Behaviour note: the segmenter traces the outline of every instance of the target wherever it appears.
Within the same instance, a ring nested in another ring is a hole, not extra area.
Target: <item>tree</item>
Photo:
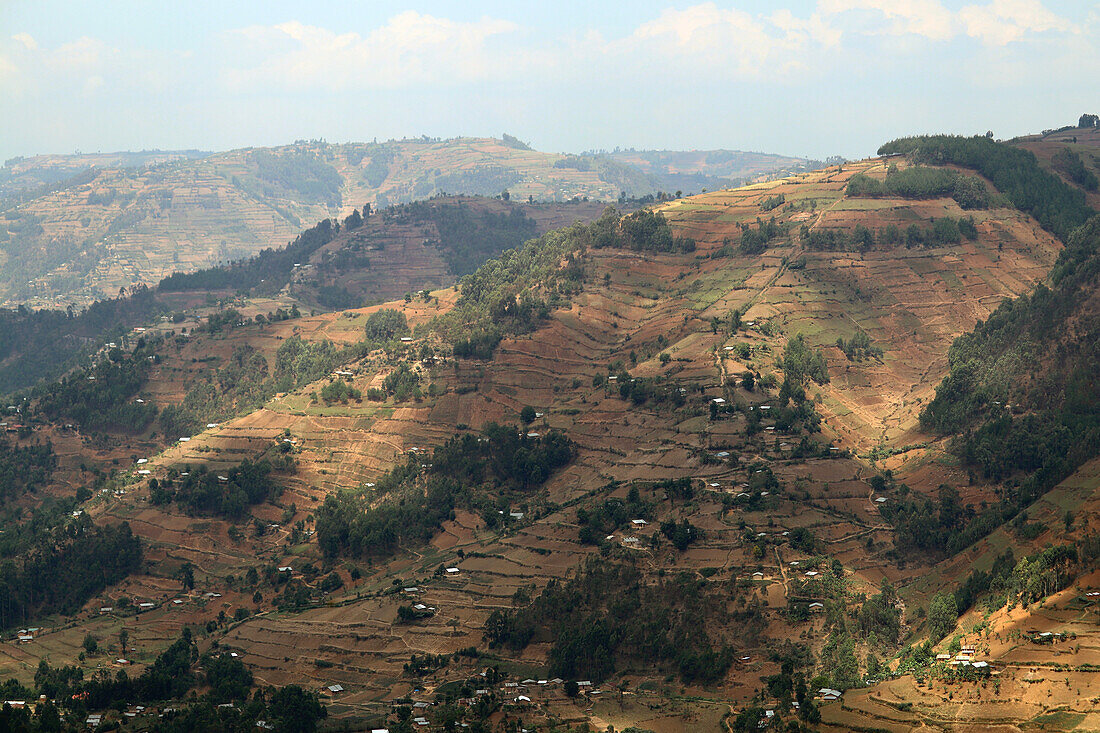
[[[84,639],[83,643],[83,647],[88,654],[94,654],[98,649],[98,641],[93,635],[87,634]]]
[[[753,391],[755,384],[755,375],[750,371],[745,371],[742,376],[742,386],[748,391]]]
[[[1095,127],[1100,126],[1100,116],[1086,113],[1081,115],[1079,119],[1078,127],[1081,128]]]
[[[125,652],[128,642],[129,637],[127,629],[123,628],[120,629],[118,636],[121,651]]]
[[[524,425],[528,425],[536,419],[536,413],[533,407],[528,405],[523,407],[520,413],[520,420]]]
[[[272,696],[268,711],[277,724],[277,730],[286,733],[310,733],[315,730],[319,721],[327,716],[327,711],[320,703],[316,696],[297,685],[289,685],[278,690]]]
[[[929,609],[928,618],[929,630],[931,638],[936,641],[941,639],[954,628],[958,618],[957,606],[954,594],[944,591],[940,591],[933,597]]]
[[[178,576],[184,589],[187,590],[192,590],[194,587],[194,572],[193,565],[189,562],[183,565],[180,569]]]

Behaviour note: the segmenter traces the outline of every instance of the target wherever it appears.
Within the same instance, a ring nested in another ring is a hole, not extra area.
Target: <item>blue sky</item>
[[[0,1],[0,157],[52,152],[195,148],[216,150],[320,137],[335,143],[407,136],[515,135],[544,150],[565,151],[621,147],[680,149],[729,148],[821,157],[868,155],[887,139],[919,132],[993,133],[1003,138],[1074,122],[1082,112],[1100,112],[1100,1],[1008,0],[776,0],[772,2],[448,2],[132,2]]]

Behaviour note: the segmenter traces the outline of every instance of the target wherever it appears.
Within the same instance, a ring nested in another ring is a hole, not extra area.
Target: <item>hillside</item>
[[[1059,176],[1069,184],[1081,188],[1094,208],[1100,206],[1100,188],[1097,177],[1100,172],[1100,128],[1094,127],[1068,128],[1039,135],[1027,136],[1012,140],[1010,144],[1033,153],[1044,167]]]
[[[542,153],[506,135],[504,140],[485,138],[415,139],[366,144],[305,141],[276,148],[252,148],[204,155],[193,151],[98,155],[48,156],[9,160],[0,172],[0,305],[40,307],[82,306],[140,283],[151,285],[174,272],[187,272],[249,257],[270,246],[292,239],[303,227],[327,217],[343,218],[366,203],[376,210],[445,193],[495,197],[505,190],[520,201],[560,202],[576,199],[607,201],[656,193],[660,181],[629,165],[600,157]],[[752,164],[761,171],[786,166],[794,159],[757,155]]]
[[[705,189],[728,188],[764,177],[773,179],[793,172],[822,167],[821,162],[762,153],[725,150],[690,151],[635,150],[629,149],[603,154],[614,161],[637,169],[659,181],[665,191],[696,192]]]
[[[128,629],[135,675],[188,624],[201,629],[200,647],[233,650],[263,683],[344,686],[330,698],[330,714],[380,724],[397,700],[434,719],[562,721],[666,730],[682,727],[754,729],[766,706],[783,718],[833,730],[1033,722],[1060,728],[1088,724],[1098,650],[1089,569],[1097,476],[1093,462],[1054,483],[1025,516],[945,552],[1020,473],[969,477],[966,460],[920,422],[943,379],[958,367],[951,341],[982,323],[1026,324],[1030,316],[1008,319],[1001,301],[1031,292],[1057,261],[1072,263],[1081,294],[1094,238],[1077,234],[1069,249],[976,174],[889,157],[851,163],[782,180],[663,203],[656,215],[612,216],[549,233],[448,288],[382,305],[298,318],[253,320],[265,301],[244,301],[235,315],[150,328],[135,353],[36,393],[16,441],[21,447],[49,438],[59,464],[38,495],[67,497],[85,483],[97,490],[79,509],[102,525],[126,521],[145,547],[142,569],[91,594],[76,614],[50,616],[33,642],[0,645],[0,672],[28,680],[41,659],[111,670],[110,655],[76,658],[89,632],[111,649],[121,627]],[[993,681],[959,677],[927,655],[968,643],[995,665]],[[1021,559],[1063,539],[1078,538],[1081,555],[1038,557],[1022,566],[994,562],[1008,547]],[[1087,326],[1083,321],[1027,353],[1062,353]],[[993,570],[1010,605],[997,607],[971,569]],[[1005,340],[981,338],[973,357],[995,363]],[[938,591],[982,601],[944,615]],[[90,411],[82,400],[90,377],[111,400]],[[593,681],[575,699],[555,678]],[[265,459],[273,472],[257,477],[240,463]],[[837,702],[815,694],[820,687],[852,688]],[[1055,313],[1090,313],[1076,295]],[[1047,630],[1068,640],[1032,644]],[[1046,372],[1079,380],[1070,366]],[[1013,691],[1010,705],[989,689]],[[131,610],[121,599],[154,604]]]
[[[265,248],[260,254],[232,264],[169,276],[154,288],[135,287],[118,297],[102,300],[85,309],[46,310],[0,309],[0,393],[14,392],[47,377],[56,377],[108,342],[123,342],[135,327],[172,319],[183,328],[228,305],[242,309],[249,317],[293,310],[333,310],[396,298],[422,289],[450,285],[494,256],[550,229],[596,219],[607,204],[581,201],[531,203],[476,197],[441,196],[425,202],[385,209],[363,218],[358,211],[341,222],[324,219],[279,249]],[[624,211],[633,206],[619,204]]]

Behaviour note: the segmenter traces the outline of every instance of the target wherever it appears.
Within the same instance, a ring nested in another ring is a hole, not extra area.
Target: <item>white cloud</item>
[[[603,49],[605,55],[618,58],[620,71],[641,65],[659,68],[681,65],[680,70],[697,78],[720,76],[726,79],[781,79],[808,68],[808,59],[822,47],[834,46],[841,40],[839,31],[829,26],[821,15],[815,13],[807,18],[797,17],[787,9],[779,10],[768,16],[755,16],[740,10],[719,8],[713,1],[682,9],[666,9],[655,19],[642,23],[627,37],[607,43]],[[690,63],[690,69],[681,67]]]
[[[32,50],[38,49],[37,43],[33,37],[30,34],[23,32],[14,35],[10,38],[20,43],[26,48]]]
[[[1072,30],[1071,24],[1047,9],[1037,0],[993,0],[990,4],[982,6],[974,5],[966,6],[959,11],[958,15],[967,35],[976,38],[990,45],[1003,45],[1020,40],[1028,34],[1041,33],[1053,31],[1065,33]]]
[[[363,36],[353,32],[338,34],[327,29],[294,21],[271,26],[254,26],[234,32],[249,42],[254,59],[251,64],[229,71],[225,77],[231,86],[238,87],[262,83],[305,88],[319,87],[338,90],[353,88],[398,87],[412,83],[444,83],[482,79],[491,74],[495,65],[506,61],[491,52],[488,46],[493,37],[514,32],[518,27],[509,21],[487,18],[469,24],[410,11],[394,16],[384,25]]]
[[[883,27],[870,26],[868,33],[884,32],[895,35],[915,35],[938,41],[950,40],[962,33],[991,45],[1003,45],[1020,40],[1031,34],[1053,31],[1065,33],[1072,30],[1071,24],[1049,10],[1038,0],[993,0],[985,5],[968,5],[956,12],[949,11],[939,0],[819,0],[818,11],[827,16],[837,16],[854,12],[863,11],[886,22]]]
[[[105,83],[103,77],[98,75],[93,75],[85,79],[82,89],[84,96],[89,97],[93,96],[97,91],[103,87]]]
[[[837,15],[853,11],[872,11],[890,22],[879,31],[895,35],[913,34],[936,40],[948,40],[953,34],[953,15],[937,0],[819,0],[819,11],[827,15]]]

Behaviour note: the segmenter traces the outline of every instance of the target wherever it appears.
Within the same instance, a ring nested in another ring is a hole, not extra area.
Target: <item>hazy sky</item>
[[[52,152],[195,148],[213,150],[323,137],[332,143],[408,136],[515,135],[546,151],[624,147],[682,149],[719,147],[813,156],[864,156],[890,138],[920,132],[994,133],[1006,137],[1075,122],[1082,112],[1100,112],[1100,6],[1096,0],[775,0],[771,2],[674,2],[587,0],[483,2],[297,2],[229,0],[194,2],[0,0],[0,157]]]

